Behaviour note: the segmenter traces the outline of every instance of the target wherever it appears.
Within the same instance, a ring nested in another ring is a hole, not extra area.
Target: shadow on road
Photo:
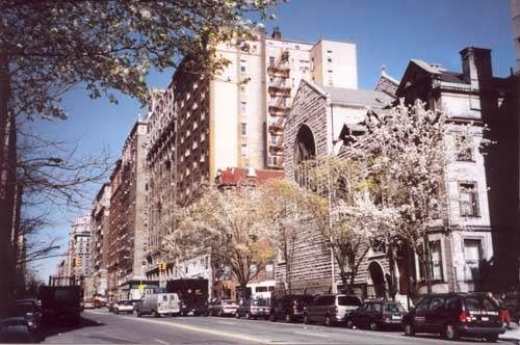
[[[65,322],[57,323],[46,325],[42,328],[42,332],[40,341],[44,341],[48,337],[59,334],[73,331],[81,328],[92,327],[97,327],[106,325],[83,317],[82,317],[81,318],[79,324],[68,324]]]

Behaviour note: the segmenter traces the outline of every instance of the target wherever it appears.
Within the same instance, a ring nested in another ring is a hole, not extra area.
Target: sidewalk
[[[499,339],[501,340],[516,341],[517,344],[520,344],[520,328],[519,324],[512,322],[511,321],[510,328],[512,329],[506,329],[506,331],[504,334],[500,335]]]

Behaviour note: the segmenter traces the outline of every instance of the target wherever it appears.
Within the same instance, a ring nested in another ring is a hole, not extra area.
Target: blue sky
[[[384,65],[388,74],[397,79],[401,78],[410,59],[421,59],[431,63],[437,63],[452,71],[461,71],[461,65],[459,51],[468,46],[474,46],[491,49],[494,76],[505,77],[515,65],[509,0],[437,0],[433,1],[415,0],[293,0],[286,4],[282,4],[276,9],[277,21],[265,23],[269,35],[275,25],[279,27],[283,38],[313,43],[321,39],[355,42],[357,48],[359,89],[373,89]],[[135,100],[121,97],[119,105],[113,105],[104,100],[90,100],[82,90],[76,90],[67,95],[64,101],[70,117],[67,121],[35,122],[35,130],[57,140],[78,139],[79,153],[90,154],[107,147],[115,158],[119,156],[124,142],[138,115],[147,113]],[[63,214],[51,209],[50,213],[56,222],[42,233],[43,239],[58,235],[61,239],[61,248],[65,250],[67,236],[74,213]],[[159,74],[153,73],[148,80],[151,87],[166,88],[172,73]],[[45,282],[58,260],[50,259],[38,262],[37,271]],[[90,205],[92,200],[86,200],[86,205]],[[99,189],[95,186],[93,192]]]

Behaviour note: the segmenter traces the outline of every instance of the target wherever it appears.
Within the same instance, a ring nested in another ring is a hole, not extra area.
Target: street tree
[[[399,215],[391,218],[394,223],[394,227],[388,227],[381,237],[386,246],[388,256],[394,253],[396,243],[403,242],[416,254],[422,267],[428,291],[431,291],[431,279],[430,254],[428,248],[428,230],[434,228],[446,231],[448,219],[447,171],[449,163],[458,155],[463,154],[470,146],[476,133],[473,124],[458,125],[448,120],[445,114],[439,111],[428,110],[423,102],[419,101],[412,105],[399,104],[389,109],[386,115],[370,114],[365,122],[367,131],[353,139],[354,143],[347,150],[347,155],[368,163],[370,174],[376,187],[376,204]]]
[[[377,186],[372,178],[367,161],[353,159],[341,156],[323,156],[304,162],[300,168],[307,172],[307,180],[310,186],[317,192],[310,208],[319,233],[329,245],[339,270],[339,276],[343,285],[348,293],[354,293],[355,282],[359,269],[369,250],[373,239],[392,229],[396,214],[391,210],[376,204]]]
[[[284,263],[286,289],[289,294],[292,290],[292,265],[297,239],[302,230],[311,222],[309,215],[306,209],[309,202],[314,196],[305,189],[293,182],[283,179],[270,179],[258,187],[261,194],[261,202],[259,206],[259,210],[263,217],[269,221],[268,227],[273,231],[275,243]]]
[[[237,280],[241,288],[242,295],[244,299],[247,284],[263,270],[267,264],[272,263],[276,253],[272,232],[265,226],[266,222],[265,216],[259,210],[259,206],[262,201],[258,190],[253,187],[237,187],[221,190],[212,185],[203,187],[202,196],[191,204],[180,211],[177,228],[169,238],[173,250],[177,250],[182,257],[188,257],[204,249],[211,254],[211,260],[216,270],[221,267],[228,267]]]
[[[4,214],[0,219],[0,251],[3,263],[7,261],[11,252],[9,235],[15,223],[17,198],[16,165],[17,118],[21,116],[32,118],[66,118],[67,114],[61,104],[63,95],[74,87],[83,87],[91,98],[106,97],[113,102],[117,103],[116,90],[135,98],[145,104],[147,91],[146,76],[151,68],[161,71],[177,67],[184,56],[191,56],[190,60],[199,75],[210,77],[229,62],[216,57],[213,43],[227,40],[231,37],[250,37],[254,23],[245,18],[249,16],[262,20],[267,18],[271,7],[276,4],[276,0],[214,0],[194,1],[190,0],[168,1],[52,1],[7,0],[0,2],[0,140],[0,176],[0,208]],[[0,296],[8,295],[7,279],[1,279]]]

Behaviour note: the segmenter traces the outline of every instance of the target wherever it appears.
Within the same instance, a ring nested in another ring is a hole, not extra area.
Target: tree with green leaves
[[[0,143],[0,208],[4,214],[0,221],[0,252],[4,263],[12,256],[9,234],[16,222],[13,218],[18,200],[16,196],[16,164],[17,118],[23,116],[29,118],[57,118],[66,119],[67,115],[61,104],[62,96],[74,87],[84,87],[91,98],[106,97],[113,102],[117,102],[115,90],[136,98],[145,104],[147,95],[146,75],[151,68],[161,71],[177,67],[183,58],[189,56],[197,73],[210,77],[229,62],[216,58],[213,43],[225,41],[232,37],[249,37],[256,22],[247,20],[247,16],[255,16],[259,20],[267,19],[270,8],[276,4],[277,0],[219,0],[139,1],[131,0],[109,1],[59,1],[5,0],[0,3]],[[8,277],[0,285],[0,295],[5,296],[9,294]]]
[[[257,277],[258,273],[265,269],[266,265],[273,262],[276,252],[276,246],[273,241],[276,237],[269,227],[266,227],[267,221],[264,214],[258,209],[262,202],[261,194],[253,187],[235,187],[228,189],[220,190],[214,186],[205,186],[201,191],[201,197],[180,211],[176,230],[167,238],[168,248],[164,249],[175,251],[183,258],[205,251],[211,254],[212,267],[216,270],[222,266],[229,267],[239,284],[244,298],[247,285],[251,280]]]

